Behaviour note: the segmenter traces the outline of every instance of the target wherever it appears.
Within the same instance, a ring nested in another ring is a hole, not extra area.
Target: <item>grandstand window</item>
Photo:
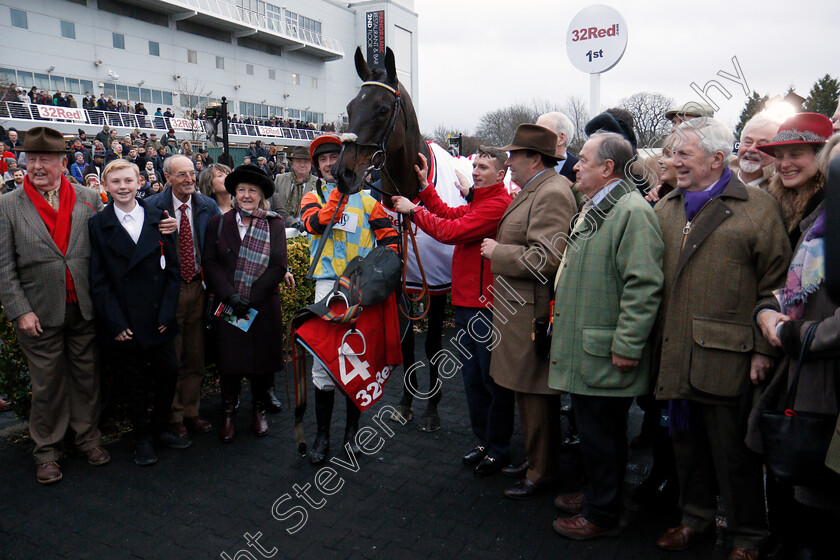
[[[64,80],[66,80],[66,88],[69,93],[78,94],[83,93],[80,88],[80,81],[77,79],[68,77]]]
[[[274,80],[276,80],[276,70],[274,69],[269,69],[268,71],[268,75],[269,79]]]
[[[292,73],[291,76],[292,84],[295,85],[299,85],[300,83],[300,78],[299,74],[295,73]]]
[[[89,80],[82,80],[84,79],[80,80],[80,91],[94,93],[93,86],[93,82]]]
[[[162,92],[161,91],[162,103],[168,105],[172,105],[173,101],[173,96],[171,92],[164,92],[166,91]]]
[[[64,90],[66,89],[64,77],[60,76],[50,75],[50,81],[51,85],[50,89],[55,90]]]
[[[281,29],[282,17],[281,13],[282,11],[280,7],[271,4],[265,3],[265,14],[269,22],[275,30],[280,31]]]
[[[225,61],[224,57],[220,56],[216,56],[216,68],[218,69],[222,69],[222,71],[225,67]]]
[[[9,84],[13,83],[17,83],[20,87],[28,87],[27,85],[22,83],[21,81],[17,81],[15,74],[15,70],[6,68],[0,68],[0,82]],[[30,76],[31,79],[31,73]]]
[[[252,64],[246,64],[246,74],[249,75],[254,75],[254,65]]]
[[[197,51],[193,50],[187,50],[187,59],[188,63],[197,64]]]
[[[125,39],[124,34],[112,33],[112,40],[113,48],[121,49],[125,50]]]
[[[318,79],[314,77],[312,77],[311,80],[311,86],[313,89],[317,89],[318,87]]]
[[[50,84],[49,75],[36,73],[34,75],[34,85],[37,89],[41,89],[50,90]]]
[[[112,97],[116,95],[116,89],[115,84],[107,83],[105,83],[103,87],[103,93],[107,96],[112,96]]]
[[[291,26],[296,27],[298,26],[303,29],[312,31],[319,34],[321,33],[321,22],[286,10],[286,23]]]
[[[11,21],[11,26],[24,29],[28,29],[27,13],[25,11],[17,10],[12,8],[10,9]]]
[[[162,92],[158,90],[151,90],[152,102],[161,104],[163,103],[162,98]]]
[[[116,85],[116,93],[117,101],[123,100],[128,98],[128,90],[127,86],[121,85]]]
[[[160,56],[160,46],[158,42],[150,41],[149,40],[148,45],[149,55],[154,56]]]
[[[65,21],[60,21],[61,33],[62,37],[71,39],[75,39],[76,37],[75,31],[75,27],[74,23]]]
[[[17,84],[22,87],[31,88],[34,84],[33,76],[32,72],[18,71],[17,74]]]
[[[138,87],[133,87],[129,86],[128,91],[128,99],[136,101],[140,101],[141,100],[140,96],[140,92]]]
[[[145,88],[141,88],[140,93],[140,100],[145,103],[151,103],[152,101],[152,97],[151,90]]]

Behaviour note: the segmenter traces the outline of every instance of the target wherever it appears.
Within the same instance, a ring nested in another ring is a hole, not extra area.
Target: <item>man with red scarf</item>
[[[110,458],[100,441],[99,420],[99,382],[94,359],[95,331],[93,319],[94,311],[88,287],[90,251],[88,220],[102,205],[98,193],[80,186],[73,187],[61,172],[67,166],[66,146],[61,132],[45,127],[34,127],[27,132],[23,147],[29,164],[23,187],[0,199],[0,298],[7,317],[15,325],[18,341],[28,360],[32,387],[32,401],[29,424],[37,467],[37,480],[44,485],[57,482],[63,477],[57,461],[62,457],[61,443],[69,427],[75,434],[75,445],[92,466],[106,464]]]

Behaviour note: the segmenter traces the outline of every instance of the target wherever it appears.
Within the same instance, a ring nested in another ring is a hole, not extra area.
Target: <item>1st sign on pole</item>
[[[583,9],[574,16],[569,25],[566,42],[567,53],[571,62],[577,69],[590,74],[590,115],[597,115],[600,111],[600,74],[614,67],[622,57],[627,45],[627,25],[618,11],[606,5],[594,5]]]

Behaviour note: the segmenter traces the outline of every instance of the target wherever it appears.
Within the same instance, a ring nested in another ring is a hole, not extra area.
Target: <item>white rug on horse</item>
[[[429,173],[429,181],[443,202],[452,207],[456,207],[466,204],[457,186],[455,170],[457,169],[472,181],[472,165],[468,158],[454,158],[445,150],[435,143],[429,142],[432,157]],[[440,243],[412,224],[420,256],[430,293],[433,295],[449,293],[451,286],[451,273],[453,246]],[[421,291],[423,285],[422,278],[413,250],[409,245],[408,250],[406,282],[408,291],[416,293]],[[396,229],[398,221],[396,213],[385,207]]]

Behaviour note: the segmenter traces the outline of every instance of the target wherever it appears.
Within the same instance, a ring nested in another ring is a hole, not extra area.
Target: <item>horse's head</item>
[[[373,170],[383,169],[382,190],[396,194],[405,191],[406,187],[394,188],[394,182],[404,183],[406,168],[410,177],[414,175],[413,167],[418,149],[420,136],[415,113],[409,97],[397,78],[394,54],[390,48],[385,49],[385,70],[369,67],[358,47],[354,56],[357,73],[363,82],[358,94],[347,106],[349,121],[347,132],[342,135],[343,149],[333,173],[342,192],[355,193],[362,189],[366,175]],[[417,183],[415,178],[408,181],[409,185]]]

